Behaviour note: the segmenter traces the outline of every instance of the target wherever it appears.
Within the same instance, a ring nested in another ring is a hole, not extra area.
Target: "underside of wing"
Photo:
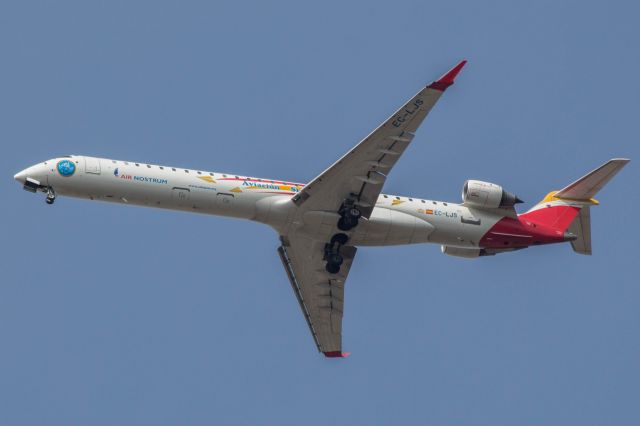
[[[330,357],[342,357],[342,325],[344,301],[344,285],[357,249],[350,244],[351,230],[357,227],[360,219],[369,219],[389,173],[414,138],[415,132],[445,90],[453,84],[455,78],[467,61],[462,61],[446,74],[420,91],[362,141],[330,167],[309,183],[291,199],[295,206],[281,234],[282,245],[277,249],[295,294],[319,351]]]
[[[293,198],[295,204],[308,210],[324,210],[337,211],[345,200],[352,200],[362,213],[363,217],[368,218],[371,213],[389,173],[414,138],[414,134],[444,91],[453,84],[455,78],[467,61],[462,61],[446,74],[420,91],[362,141],[330,167],[304,187],[304,189]]]
[[[310,330],[319,351],[330,357],[344,356],[342,349],[342,324],[344,300],[344,285],[356,252],[356,247],[344,246],[340,249],[343,262],[339,272],[334,274],[328,272],[325,267],[324,254],[324,244],[320,242],[301,236],[281,237],[282,245],[278,248],[278,252],[294,292]]]

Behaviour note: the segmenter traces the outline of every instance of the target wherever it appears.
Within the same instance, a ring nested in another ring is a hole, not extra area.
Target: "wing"
[[[338,244],[338,250],[343,262],[336,273],[328,273],[327,248],[335,250],[335,243],[327,244],[326,234],[304,231],[298,227],[312,211],[322,214],[336,214],[346,201],[357,206],[363,217],[369,218],[389,172],[413,139],[414,133],[445,90],[454,83],[454,79],[467,61],[462,61],[442,77],[424,88],[368,136],[329,168],[303,188],[292,200],[297,207],[294,220],[289,221],[289,226],[281,238],[282,244],[278,249],[279,254],[318,349],[329,357],[342,357],[342,324],[344,300],[344,285],[356,251],[356,247]]]
[[[455,78],[467,61],[462,61],[442,77],[424,88],[350,151],[308,184],[292,199],[295,204],[308,210],[337,211],[346,198],[353,199],[365,218],[369,217],[389,173],[412,140],[415,132],[445,90],[454,83]]]
[[[341,247],[340,252],[344,260],[339,272],[335,274],[331,274],[325,270],[324,253],[324,243],[307,237],[296,235],[291,235],[287,237],[281,237],[282,245],[277,249],[295,294],[309,327],[318,349],[328,357],[343,357],[349,354],[342,354],[342,323],[344,299],[344,285],[356,251],[356,247],[346,246]]]

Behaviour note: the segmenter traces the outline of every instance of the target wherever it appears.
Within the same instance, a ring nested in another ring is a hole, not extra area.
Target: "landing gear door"
[[[84,157],[85,159],[85,172],[87,173],[94,174],[98,174],[98,176],[101,172],[100,164],[100,160],[96,158],[90,157]]]

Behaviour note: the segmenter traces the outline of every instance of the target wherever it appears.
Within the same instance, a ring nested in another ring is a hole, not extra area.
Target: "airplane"
[[[441,245],[442,254],[466,258],[489,256],[545,244],[569,242],[576,253],[591,255],[590,208],[599,203],[592,197],[631,160],[616,157],[558,191],[552,191],[527,212],[518,214],[514,208],[522,200],[497,184],[467,179],[462,188],[462,204],[386,194],[381,192],[391,170],[414,139],[417,129],[444,92],[450,87],[465,64],[464,59],[441,77],[423,88],[370,134],[314,179],[306,184],[126,161],[75,155],[54,158],[24,169],[13,177],[29,192],[45,192],[47,204],[53,204],[58,195],[110,202],[248,219],[268,225],[278,233],[280,242],[277,252],[318,350],[328,358],[341,358],[349,355],[342,350],[342,326],[345,283],[358,247],[433,243]]]

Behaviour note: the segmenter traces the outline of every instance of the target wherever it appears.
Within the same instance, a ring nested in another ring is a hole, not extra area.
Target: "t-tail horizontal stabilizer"
[[[564,232],[566,241],[570,241],[573,249],[576,253],[588,255],[592,253],[590,207],[599,204],[593,197],[631,160],[617,157],[610,160],[581,178],[561,190],[549,193],[543,200],[522,216],[527,219],[549,227],[557,232]]]
[[[590,201],[596,194],[600,190],[631,160],[628,159],[619,158],[612,159],[583,177],[567,186],[554,194],[556,198],[581,201]]]

